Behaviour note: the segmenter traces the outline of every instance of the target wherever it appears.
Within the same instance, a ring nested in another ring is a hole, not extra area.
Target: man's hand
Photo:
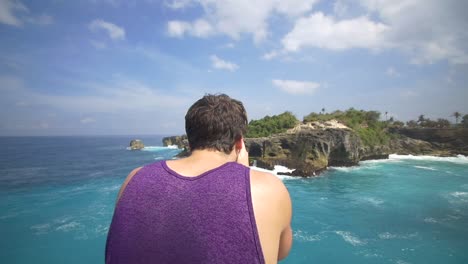
[[[248,153],[246,149],[245,144],[243,139],[241,139],[241,142],[242,146],[237,155],[237,159],[236,162],[245,166],[249,167],[249,158]]]

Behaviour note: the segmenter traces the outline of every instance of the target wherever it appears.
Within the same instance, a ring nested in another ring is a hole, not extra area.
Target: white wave
[[[146,146],[140,150],[145,151],[153,151],[153,152],[165,150],[172,150],[177,149],[179,148],[175,145],[171,145],[167,146]]]
[[[307,231],[298,230],[296,231],[294,231],[293,234],[294,239],[299,241],[308,242],[320,241],[323,238],[319,235],[311,235],[306,232]]]
[[[269,170],[262,168],[254,166],[250,166],[250,168],[259,171],[271,173],[275,175],[279,178],[283,180],[298,179],[302,179],[301,177],[297,177],[284,175],[278,175],[279,172],[281,172],[285,173],[295,171],[292,169],[290,169],[284,166],[279,165],[275,165],[273,170]]]
[[[66,224],[61,225],[55,228],[57,229],[54,230],[60,231],[67,232],[77,229],[81,228],[82,226],[79,222],[73,221]]]
[[[450,193],[447,199],[448,199],[450,203],[456,204],[463,203],[467,203],[468,201],[468,192],[464,192],[456,191],[451,193]]]
[[[109,227],[110,226],[102,225],[98,225],[94,230],[97,235],[106,235],[108,231]]]
[[[358,199],[362,201],[378,207],[384,203],[384,201],[380,199],[373,197],[361,197],[363,198]]]
[[[432,167],[420,166],[414,166],[412,167],[417,168],[427,170],[437,171],[438,170]]]
[[[0,216],[0,220],[11,218],[18,216],[18,213],[8,213]]]
[[[116,185],[102,188],[101,191],[104,192],[111,192],[117,190],[119,190],[121,187],[121,185],[119,184]]]
[[[78,235],[73,237],[75,238],[73,239],[78,240],[88,240],[89,236],[85,233],[83,233]]]
[[[430,217],[426,217],[425,219],[424,217],[424,222],[434,224],[439,222],[434,218]]]
[[[378,234],[379,238],[384,240],[397,239],[410,239],[415,237],[419,234],[415,233],[407,234],[393,234],[389,232],[386,232]]]
[[[367,244],[367,242],[360,239],[356,236],[351,233],[352,232],[344,231],[335,231],[336,234],[341,236],[343,239],[345,241],[350,244],[354,246],[359,246]]]
[[[35,234],[38,235],[45,234],[49,232],[51,225],[47,223],[43,224],[39,224],[31,226],[30,228],[35,231]]]
[[[64,216],[57,218],[52,221],[57,224],[62,224],[67,222],[71,220],[73,218],[70,216]]]
[[[397,259],[396,264],[412,264],[409,262],[407,262],[403,260],[398,260]],[[403,248],[402,251],[404,251]]]
[[[390,160],[421,160],[432,161],[451,162],[461,164],[468,164],[468,156],[458,155],[454,157],[447,157],[427,156],[423,156],[403,155],[392,154],[388,156]]]
[[[364,168],[360,166],[344,167],[335,167],[331,166],[333,167],[328,167],[330,168],[328,169],[335,170],[343,172],[351,172],[357,170],[362,169]]]
[[[388,159],[380,159],[370,160],[360,161],[359,164],[362,165],[366,165],[382,163],[397,163],[402,161],[400,160],[394,159],[390,159],[390,158]]]
[[[457,192],[459,191],[450,193],[451,196],[458,198],[467,198],[468,196],[468,192]]]

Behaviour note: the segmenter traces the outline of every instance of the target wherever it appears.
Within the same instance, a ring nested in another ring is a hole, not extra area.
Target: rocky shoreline
[[[388,130],[391,138],[387,144],[369,146],[364,144],[355,131],[346,127],[325,125],[321,126],[302,124],[284,133],[258,138],[246,138],[245,141],[251,161],[255,160],[258,167],[272,170],[276,164],[295,169],[290,173],[280,173],[284,175],[307,177],[318,175],[330,166],[338,167],[349,166],[356,166],[361,160],[388,159],[390,154],[410,155],[422,155],[445,156],[468,155],[468,129],[464,128],[448,129],[411,129],[407,128]],[[180,157],[188,155],[188,141],[186,136],[163,137],[163,146],[175,145],[184,150],[179,155]]]

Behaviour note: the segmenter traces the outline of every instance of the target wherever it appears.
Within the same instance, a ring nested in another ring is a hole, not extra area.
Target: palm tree
[[[386,122],[388,120],[387,116],[388,112],[387,111],[385,112]]]
[[[418,122],[420,123],[425,121],[425,119],[424,115],[420,115],[418,118]]]
[[[454,124],[458,124],[458,120],[461,115],[460,113],[456,111],[457,112],[455,112],[451,115],[454,116],[456,120],[456,123]]]
[[[325,108],[322,108],[321,110],[324,115],[325,112]]]

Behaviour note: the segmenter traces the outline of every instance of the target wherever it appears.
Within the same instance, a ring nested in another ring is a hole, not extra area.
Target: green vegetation
[[[286,130],[292,128],[300,122],[297,119],[292,113],[287,111],[279,115],[267,116],[261,119],[257,120],[253,120],[249,122],[248,131],[246,137],[250,138],[261,137],[265,137],[274,134],[286,132]]]
[[[380,112],[374,111],[355,110],[353,107],[345,111],[340,111],[338,110],[331,113],[318,114],[313,112],[303,118],[304,123],[318,121],[328,121],[334,119],[339,121],[357,132],[364,144],[370,146],[388,143],[390,136],[386,129],[390,124],[394,124],[393,118],[389,121],[379,121],[380,117]],[[396,124],[400,125],[401,122]]]
[[[436,120],[432,120],[428,118],[425,118],[424,115],[420,115],[417,121],[413,120],[411,120],[406,123],[407,127],[412,128],[449,128],[451,125],[448,119],[439,118]]]
[[[461,123],[462,127],[467,128],[468,128],[468,114],[467,114],[463,116]]]
[[[319,113],[312,112],[303,118],[303,123],[314,122],[323,122],[331,120],[336,120],[344,124],[355,131],[359,136],[364,144],[368,146],[374,146],[388,143],[390,138],[396,135],[388,132],[388,128],[401,128],[405,127],[412,128],[449,128],[453,125],[446,119],[440,118],[436,120],[432,120],[422,115],[418,117],[417,121],[411,120],[405,123],[394,119],[393,117],[388,118],[388,112],[385,112],[385,121],[380,121],[381,113],[377,111],[368,111],[351,108],[345,111],[338,110],[330,113],[326,113],[323,107]],[[250,121],[246,137],[254,138],[255,137],[266,137],[273,134],[282,133],[288,129],[292,128],[300,122],[291,112],[285,112],[281,114],[273,116],[267,116],[261,119]],[[458,123],[458,119],[462,116],[460,124],[454,124],[459,127],[468,127],[468,115],[461,116],[460,112],[455,112],[453,115]]]
[[[452,116],[455,117],[455,124],[458,124],[458,120],[461,116],[461,114],[457,111],[453,113]]]

